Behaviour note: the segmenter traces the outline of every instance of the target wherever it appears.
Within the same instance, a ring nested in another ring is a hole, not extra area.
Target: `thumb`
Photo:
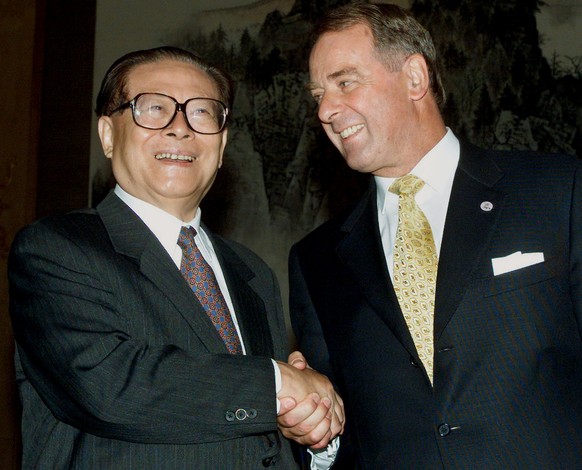
[[[289,355],[288,360],[288,364],[291,365],[297,369],[301,370],[305,369],[308,365],[306,360],[303,354],[299,351],[294,351]]]

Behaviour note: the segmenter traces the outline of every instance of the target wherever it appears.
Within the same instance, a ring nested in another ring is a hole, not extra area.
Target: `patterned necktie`
[[[431,382],[433,382],[433,360],[434,356],[433,339],[433,323],[438,257],[430,225],[425,215],[415,201],[415,195],[425,185],[424,181],[413,175],[407,175],[398,179],[390,186],[389,191],[399,196],[399,215],[397,232],[394,249],[394,288],[407,324],[413,339],[420,359],[423,363]]]
[[[194,238],[198,232],[192,227],[182,227],[178,241],[183,253],[181,264],[181,273],[192,289],[223,340],[229,353],[234,354],[242,354],[241,343],[224,297],[219,287],[214,273],[211,267],[205,260],[195,242]]]

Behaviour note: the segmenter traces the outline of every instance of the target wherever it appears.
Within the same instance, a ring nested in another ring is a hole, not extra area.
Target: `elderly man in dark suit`
[[[318,105],[318,116],[326,133],[352,169],[373,175],[371,188],[348,215],[325,223],[293,247],[290,259],[291,317],[300,347],[310,364],[333,377],[346,404],[347,435],[360,469],[582,469],[582,162],[568,156],[481,150],[459,141],[443,122],[439,109],[444,98],[431,37],[409,13],[395,6],[353,3],[330,12],[318,28],[310,59],[310,90]],[[350,446],[343,437],[337,464]]]
[[[97,208],[43,219],[24,229],[16,238],[9,258],[10,310],[17,343],[16,369],[23,406],[23,468],[38,469],[214,469],[297,468],[286,436],[317,449],[324,448],[343,428],[342,404],[326,377],[304,366],[296,352],[301,369],[286,364],[286,334],[278,286],[273,272],[256,255],[240,245],[213,234],[200,222],[200,202],[211,186],[220,167],[227,138],[226,125],[232,94],[229,77],[187,51],[166,47],[127,54],[108,70],[98,97],[99,133],[105,155],[111,159],[117,187]]]

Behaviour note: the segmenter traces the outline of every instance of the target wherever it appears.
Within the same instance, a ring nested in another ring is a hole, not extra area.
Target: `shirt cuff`
[[[282,387],[282,383],[281,372],[279,367],[277,363],[274,359],[272,359],[273,367],[274,368],[275,380],[276,394],[278,394]],[[276,400],[276,408],[277,414],[279,414],[280,408],[280,402],[278,398]]]
[[[332,466],[335,461],[339,449],[340,441],[340,436],[336,436],[328,445],[327,448],[315,451],[310,449],[308,451],[312,457],[311,459],[310,470],[328,470]]]

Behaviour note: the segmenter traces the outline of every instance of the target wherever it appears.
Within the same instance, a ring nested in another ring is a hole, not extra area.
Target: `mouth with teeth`
[[[345,139],[358,132],[358,131],[364,127],[364,125],[363,124],[359,124],[357,125],[351,126],[345,129],[339,133],[342,139]]]
[[[179,161],[192,162],[198,159],[198,157],[194,156],[186,155],[174,154],[166,153],[162,153],[160,154],[156,154],[155,157],[158,160],[168,160]]]

